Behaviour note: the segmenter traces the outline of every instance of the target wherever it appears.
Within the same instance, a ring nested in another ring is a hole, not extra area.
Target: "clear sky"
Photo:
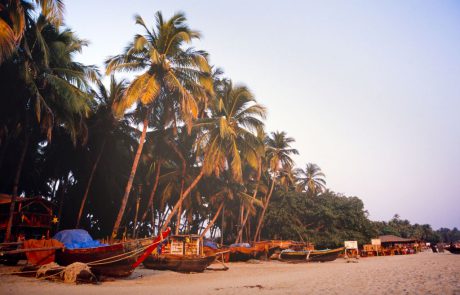
[[[334,191],[362,198],[372,220],[388,220],[396,213],[414,223],[429,223],[435,228],[460,226],[460,1],[454,1],[235,1],[204,0],[122,1],[67,0],[66,5],[66,24],[91,43],[79,58],[84,63],[101,65],[106,56],[118,54],[136,33],[142,33],[141,27],[134,24],[133,15],[139,13],[151,27],[154,23],[153,14],[160,9],[166,18],[178,11],[185,11],[190,27],[202,32],[203,39],[193,45],[210,53],[211,63],[224,69],[225,75],[235,81],[244,83],[254,92],[258,100],[268,108],[267,131],[285,131],[297,140],[295,146],[301,154],[295,158],[297,166],[304,167],[307,162],[317,163],[326,174],[327,186]]]

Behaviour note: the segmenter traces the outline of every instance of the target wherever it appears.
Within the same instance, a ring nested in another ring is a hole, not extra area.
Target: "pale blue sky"
[[[295,159],[298,166],[304,167],[307,162],[317,163],[326,174],[328,187],[335,191],[361,197],[373,220],[388,220],[396,213],[414,222],[432,224],[434,228],[460,226],[460,56],[460,1],[192,1],[106,1],[68,0],[66,4],[66,24],[92,43],[79,58],[82,62],[100,65],[107,56],[120,53],[123,48],[141,28],[134,24],[133,15],[139,13],[151,27],[154,23],[153,14],[160,9],[166,18],[178,11],[186,12],[189,25],[203,34],[203,39],[193,45],[210,53],[212,63],[224,69],[226,76],[237,82],[245,83],[268,109],[267,130],[284,130],[297,141],[295,146],[301,153]]]

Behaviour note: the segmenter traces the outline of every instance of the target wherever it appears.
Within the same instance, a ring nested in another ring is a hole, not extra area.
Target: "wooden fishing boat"
[[[154,253],[148,256],[143,263],[144,267],[157,270],[169,270],[188,273],[193,272],[203,272],[209,265],[215,261],[216,255],[212,253],[205,255],[203,251],[203,241],[201,237],[197,235],[175,235],[170,237],[167,243],[161,249],[161,253]]]
[[[163,254],[159,255],[150,255],[144,260],[143,264],[146,268],[160,270],[170,270],[174,271],[187,273],[194,272],[202,272],[216,259],[216,255],[209,256],[205,256],[193,255],[193,256],[170,254]]]
[[[451,244],[451,246],[444,248],[448,251],[453,254],[460,254],[460,248],[458,247],[452,246]]]
[[[130,241],[111,245],[92,248],[68,249],[64,249],[60,251],[56,251],[56,262],[62,266],[66,266],[76,262],[80,262],[88,264],[95,275],[98,276],[125,277],[130,275],[134,270],[158,245],[162,241],[169,235],[170,229],[169,229],[153,240],[153,241],[148,247],[144,246],[142,241],[138,240]]]
[[[207,244],[207,242],[203,242],[203,254],[206,256],[216,256],[216,261],[218,260],[222,262],[228,262],[229,260],[230,251],[228,247],[226,246],[218,245],[217,243]]]
[[[279,260],[287,262],[297,263],[300,262],[307,262],[307,257],[310,251],[306,250],[302,250],[296,251],[291,249],[287,249],[280,252],[279,256]]]
[[[229,261],[232,262],[242,261],[243,262],[247,261],[256,257],[257,253],[257,248],[249,246],[250,247],[244,246],[240,246],[232,245],[228,248],[229,250]]]
[[[330,249],[324,250],[314,250],[308,251],[309,253],[307,256],[307,261],[310,262],[324,262],[333,261],[337,259],[339,255],[343,252],[344,248],[342,247],[340,248],[334,249],[328,250]]]

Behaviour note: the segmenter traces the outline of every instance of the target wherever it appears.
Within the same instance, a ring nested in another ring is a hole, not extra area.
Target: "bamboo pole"
[[[0,252],[0,256],[12,254],[16,254],[28,252],[36,252],[53,250],[64,249],[64,247],[60,246],[56,246],[58,247],[49,247],[37,248],[23,249],[19,249],[7,251],[2,251]]]

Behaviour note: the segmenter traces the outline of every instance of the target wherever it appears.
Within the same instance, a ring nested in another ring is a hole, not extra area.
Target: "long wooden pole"
[[[0,251],[0,256],[12,254],[17,254],[21,253],[34,252],[46,251],[53,250],[61,249],[65,248],[61,246],[57,246],[55,247],[47,247],[37,248],[23,249],[19,249],[7,251]]]

